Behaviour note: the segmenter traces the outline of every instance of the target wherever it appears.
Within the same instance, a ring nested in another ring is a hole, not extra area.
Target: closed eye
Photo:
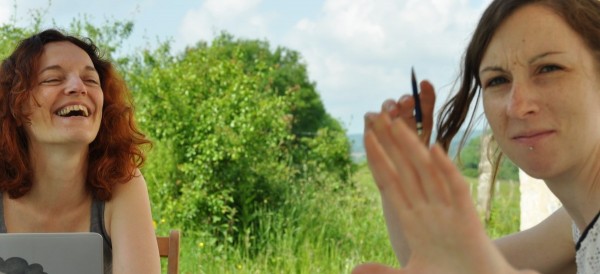
[[[88,79],[84,80],[87,84],[88,83],[95,85],[99,85],[99,81],[95,79]]]
[[[48,78],[50,79],[46,79],[41,82],[42,83],[56,83],[60,81],[60,79],[56,78]]]

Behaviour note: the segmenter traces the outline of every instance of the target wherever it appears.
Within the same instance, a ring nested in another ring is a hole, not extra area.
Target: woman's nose
[[[67,81],[67,85],[65,89],[65,91],[68,95],[79,94],[87,94],[87,90],[83,80],[76,76],[69,77]]]
[[[513,83],[512,89],[511,89],[507,107],[507,112],[508,116],[514,118],[519,119],[523,119],[538,112],[539,110],[538,97],[533,89],[526,84],[518,83]]]

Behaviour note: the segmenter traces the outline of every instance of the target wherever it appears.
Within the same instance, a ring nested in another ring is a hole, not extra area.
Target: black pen
[[[420,137],[421,136],[423,131],[422,118],[422,113],[419,94],[418,91],[417,83],[414,71],[414,66],[412,69],[411,67],[412,75],[412,80],[413,96],[415,104],[415,108],[414,113],[416,124],[417,133]]]

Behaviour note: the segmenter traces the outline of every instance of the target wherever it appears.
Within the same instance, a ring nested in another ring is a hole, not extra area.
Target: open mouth
[[[88,117],[89,113],[88,108],[82,105],[70,105],[72,106],[67,106],[58,110],[55,114],[61,117],[75,117],[73,116]]]

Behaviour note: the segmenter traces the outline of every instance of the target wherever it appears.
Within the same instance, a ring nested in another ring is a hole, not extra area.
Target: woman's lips
[[[538,144],[543,140],[549,137],[555,133],[554,131],[550,130],[547,130],[543,131],[539,131],[520,134],[512,138],[518,143],[521,144],[528,146],[534,146]]]

